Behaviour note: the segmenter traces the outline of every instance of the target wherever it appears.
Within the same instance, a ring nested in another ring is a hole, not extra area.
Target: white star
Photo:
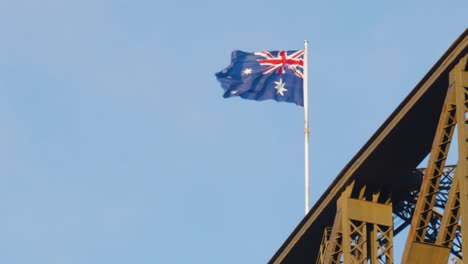
[[[280,78],[279,82],[274,82],[277,86],[273,87],[277,90],[277,94],[281,94],[279,95],[284,96],[284,92],[288,91],[287,90],[284,86],[287,84],[282,82],[282,78]]]
[[[248,75],[252,74],[252,69],[251,68],[247,68],[243,70],[242,74],[244,75]]]

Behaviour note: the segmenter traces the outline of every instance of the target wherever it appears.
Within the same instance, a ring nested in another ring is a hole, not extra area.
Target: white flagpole
[[[303,68],[304,72],[303,77],[303,92],[304,110],[305,126],[304,130],[305,146],[305,215],[309,212],[310,205],[309,207],[309,132],[308,109],[308,40],[304,40],[304,63]]]

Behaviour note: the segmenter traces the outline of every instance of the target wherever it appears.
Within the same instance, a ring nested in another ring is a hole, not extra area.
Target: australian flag
[[[242,98],[260,101],[262,100],[271,99],[281,102],[291,102],[303,107],[303,60],[304,50],[297,51],[265,51],[250,53],[239,51],[232,52],[231,59],[231,64],[225,69],[215,74],[224,91],[224,98],[239,96]]]

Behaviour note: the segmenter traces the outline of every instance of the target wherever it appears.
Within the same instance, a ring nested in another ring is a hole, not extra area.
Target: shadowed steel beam
[[[433,143],[427,168],[425,173],[418,200],[416,205],[411,227],[403,254],[402,263],[420,263],[412,261],[414,255],[427,254],[437,252],[426,246],[415,244],[415,242],[423,243],[431,223],[433,209],[435,204],[437,194],[439,191],[439,187],[449,149],[456,123],[455,114],[456,116],[456,108],[453,99],[453,93],[448,92],[446,97]]]
[[[457,232],[460,213],[459,185],[456,171],[452,181],[452,185],[447,199],[444,212],[439,229],[439,234],[438,232],[436,244],[444,246],[452,249],[453,240]]]
[[[457,113],[458,131],[458,157],[459,159],[457,169],[460,192],[461,215],[462,221],[462,238],[468,238],[468,133],[466,123],[466,116],[468,104],[468,78],[467,67],[468,55],[465,55],[454,68],[450,73],[449,77],[450,82],[454,87],[456,98]],[[468,252],[468,243],[462,243],[462,252]]]
[[[393,205],[406,198],[401,195],[407,195],[410,187],[406,181],[411,180],[412,173],[429,152],[447,89],[448,73],[453,67],[468,51],[468,30],[465,31],[444,54],[368,141],[342,170],[304,218],[270,260],[270,264],[292,264],[313,263],[318,257],[322,234],[326,226],[332,226],[336,212],[336,203],[342,192],[354,180],[358,186],[366,185],[371,192],[382,188],[382,195],[387,197],[391,196]]]

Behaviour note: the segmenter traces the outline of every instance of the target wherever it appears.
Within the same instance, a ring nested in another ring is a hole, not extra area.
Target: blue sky
[[[213,74],[228,65],[231,51],[237,49],[248,51],[288,49],[301,49],[304,39],[309,39],[311,155],[311,199],[313,204],[344,166],[466,27],[468,1],[301,1],[293,2],[271,1],[114,1],[96,0],[62,1],[2,0],[0,7],[0,262],[13,264],[174,263],[266,263],[303,217],[303,109],[293,104],[222,98],[222,91]]]

